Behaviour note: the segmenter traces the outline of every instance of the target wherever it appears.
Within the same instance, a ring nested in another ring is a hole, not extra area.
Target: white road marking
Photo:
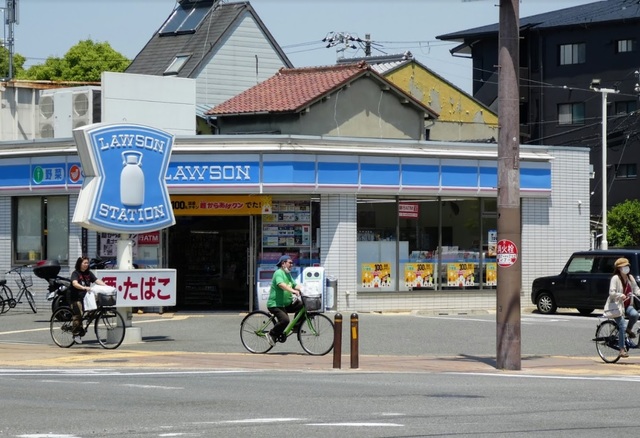
[[[122,386],[130,387],[134,388],[151,389],[156,389],[177,390],[182,390],[186,388],[182,387],[176,387],[164,386],[152,385],[130,384],[123,384]]]
[[[319,426],[342,427],[404,427],[404,424],[390,423],[386,423],[364,422],[343,422],[339,423],[309,423],[305,426]]]
[[[192,424],[257,424],[276,423],[289,422],[300,421],[304,421],[304,418],[255,418],[251,419],[231,420],[222,421],[204,422],[197,422]]]
[[[445,374],[451,374],[469,376],[498,377],[513,378],[549,379],[562,380],[591,380],[627,382],[633,382],[640,383],[640,376],[575,376],[553,375],[543,375],[521,374],[504,374],[482,373],[471,373],[449,372]]]

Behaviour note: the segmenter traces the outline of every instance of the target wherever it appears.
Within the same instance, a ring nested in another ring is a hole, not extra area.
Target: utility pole
[[[498,236],[497,255],[498,273],[496,318],[497,340],[497,369],[521,370],[521,261],[518,256],[521,246],[520,186],[519,173],[519,10],[519,0],[500,0],[499,49],[498,70],[499,129],[498,142],[498,169],[497,230]]]
[[[321,40],[327,43],[326,48],[343,45],[336,49],[337,59],[341,59],[344,58],[344,52],[349,49],[356,49],[359,47],[352,43],[357,42],[362,42],[362,39],[353,36],[346,32],[335,32],[331,31]]]
[[[601,157],[602,163],[601,167],[602,179],[602,238],[600,247],[604,250],[608,250],[607,225],[607,206],[608,202],[607,193],[608,188],[607,165],[607,95],[610,93],[618,93],[618,89],[604,88],[600,87],[600,79],[593,79],[590,86],[592,90],[602,93],[602,129],[601,133],[602,139],[602,153]]]
[[[18,0],[6,0],[5,21],[6,26],[7,24],[7,35],[8,33],[6,44],[8,51],[9,58],[8,73],[6,80],[12,80],[14,75],[13,71],[14,39],[14,33],[13,26],[18,23],[18,19],[17,6]]]

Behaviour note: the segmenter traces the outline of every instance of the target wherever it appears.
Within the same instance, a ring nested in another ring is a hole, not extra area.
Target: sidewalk
[[[201,370],[295,370],[318,371],[431,373],[487,373],[584,376],[640,375],[640,358],[623,359],[617,364],[606,364],[594,358],[557,356],[538,357],[522,357],[520,370],[496,370],[495,358],[458,356],[452,357],[419,356],[361,355],[355,363],[358,368],[351,368],[351,356],[342,355],[341,368],[333,368],[333,353],[320,357],[297,353],[271,353],[263,354],[237,353],[215,353],[172,351],[143,351],[132,349],[106,350],[97,345],[83,344],[82,348],[63,349],[56,346],[45,345],[1,344],[0,367],[21,369],[30,368],[55,367],[84,369],[101,368],[155,368]]]
[[[422,348],[420,353],[412,354],[413,347],[421,342],[433,323],[428,319],[405,316],[360,315],[360,351],[352,369],[347,325],[343,327],[342,355],[339,367],[334,368],[333,352],[321,357],[306,355],[296,342],[275,348],[267,354],[252,354],[245,351],[238,340],[238,328],[244,314],[233,313],[208,313],[152,314],[136,315],[133,323],[143,331],[144,342],[125,344],[115,350],[104,350],[97,342],[94,336],[87,336],[84,343],[67,348],[59,348],[51,341],[49,333],[49,315],[45,313],[16,312],[2,315],[0,333],[0,368],[29,369],[52,367],[90,369],[95,368],[153,368],[198,370],[294,370],[355,372],[476,373],[513,373],[543,375],[606,376],[640,375],[640,355],[633,354],[615,364],[606,364],[595,355],[580,354],[557,355],[553,353],[524,355],[520,362],[520,370],[500,370],[496,368],[494,341],[486,336],[493,331],[491,325],[485,325],[487,333],[478,333],[473,346],[483,342],[487,345],[479,350],[488,352],[474,355],[465,354],[463,348],[447,353],[442,344],[434,345],[432,349]],[[446,343],[458,346],[470,336],[462,329],[459,336]],[[384,346],[394,342],[404,348],[378,348],[381,341]],[[582,339],[582,333],[577,333],[576,339]],[[433,354],[424,350],[442,352]]]

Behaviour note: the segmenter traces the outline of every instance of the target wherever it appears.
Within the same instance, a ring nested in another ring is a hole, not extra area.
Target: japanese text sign
[[[117,292],[117,307],[144,307],[167,306],[175,306],[176,302],[176,269],[140,269],[138,270],[98,270],[94,272],[97,277],[102,280],[108,285],[116,288]]]

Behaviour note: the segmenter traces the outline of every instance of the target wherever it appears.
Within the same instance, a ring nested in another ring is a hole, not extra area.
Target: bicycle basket
[[[33,286],[33,280],[31,275],[21,275],[21,278],[19,278],[15,280],[19,288],[22,288],[24,282],[24,287],[29,287]]]
[[[320,309],[322,305],[322,296],[320,295],[311,296],[307,295],[302,295],[302,299],[305,307],[307,311],[315,311]]]

